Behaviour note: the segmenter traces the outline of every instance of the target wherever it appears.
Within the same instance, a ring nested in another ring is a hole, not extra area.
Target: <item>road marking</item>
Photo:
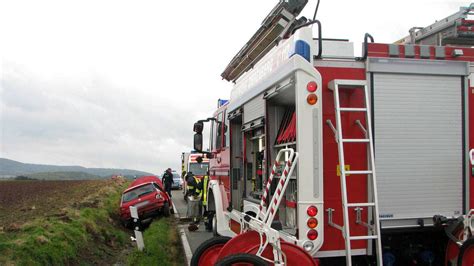
[[[174,217],[179,220],[180,217],[177,209],[173,201],[172,202],[174,213]]]
[[[185,232],[184,226],[179,226],[180,229],[179,230],[183,246],[186,257],[187,263],[187,265],[190,265],[192,257],[192,252]]]
[[[179,232],[181,240],[186,257],[187,265],[190,265],[192,257],[192,251],[189,244],[185,231],[184,226],[180,225],[179,228]],[[174,217],[179,220],[180,218],[179,214],[176,207],[175,206],[173,201],[172,203],[174,211]]]

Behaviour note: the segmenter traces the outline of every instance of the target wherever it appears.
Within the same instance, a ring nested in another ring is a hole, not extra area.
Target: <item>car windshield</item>
[[[200,163],[202,164],[196,163],[191,163],[189,166],[189,172],[191,172],[195,175],[202,176],[207,174],[208,168],[208,164],[206,163]]]
[[[145,185],[138,187],[123,194],[122,198],[122,202],[128,202],[138,198],[144,195],[154,192],[155,190],[152,184],[149,184]]]
[[[178,180],[182,178],[177,174],[173,174],[173,179],[176,180]]]

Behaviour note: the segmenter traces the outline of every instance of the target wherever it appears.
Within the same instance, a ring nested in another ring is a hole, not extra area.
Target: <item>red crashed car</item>
[[[122,194],[122,197],[120,205],[120,215],[123,224],[128,227],[132,219],[130,213],[130,206],[134,206],[137,207],[139,216],[141,220],[153,217],[162,214],[165,216],[169,216],[172,211],[172,204],[171,200],[165,191],[162,184],[161,180],[155,176],[146,176],[135,179],[130,185]]]

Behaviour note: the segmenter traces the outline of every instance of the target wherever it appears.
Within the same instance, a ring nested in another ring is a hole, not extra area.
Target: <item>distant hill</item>
[[[51,174],[52,172],[67,173],[75,172],[89,175],[89,177],[96,176],[104,178],[109,177],[113,175],[121,175],[129,177],[138,176],[149,175],[153,175],[153,174],[146,172],[135,170],[128,169],[98,168],[88,168],[80,166],[63,166],[51,165],[33,164],[23,163],[16,161],[4,158],[0,158],[0,177],[12,177],[21,175],[25,176],[32,177],[31,175],[37,173],[46,173]]]
[[[81,172],[42,172],[40,173],[35,173],[26,175],[27,177],[31,179],[44,180],[93,180],[106,178],[96,175],[92,175],[87,173]]]

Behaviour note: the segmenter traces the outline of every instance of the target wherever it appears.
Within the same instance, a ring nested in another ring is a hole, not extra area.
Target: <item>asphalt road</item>
[[[212,232],[207,232],[202,221],[197,231],[191,232],[187,229],[188,222],[181,222],[183,227],[191,249],[193,253],[199,245],[206,240],[213,237]],[[180,217],[185,219],[186,215],[187,204],[184,200],[182,190],[172,190],[172,199]]]

